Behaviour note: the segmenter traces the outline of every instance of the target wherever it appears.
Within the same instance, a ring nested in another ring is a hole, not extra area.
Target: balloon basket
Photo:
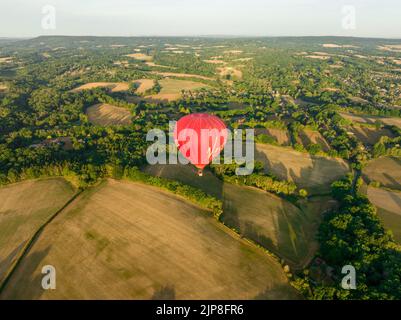
[[[199,169],[197,173],[199,177],[202,177],[203,175],[203,170]]]

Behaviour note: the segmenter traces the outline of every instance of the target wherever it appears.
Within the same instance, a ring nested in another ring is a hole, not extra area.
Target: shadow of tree
[[[151,299],[154,300],[175,300],[176,298],[175,288],[174,285],[165,285],[167,286],[162,286],[161,288],[155,291]]]
[[[250,300],[298,300],[302,298],[295,290],[296,289],[290,289],[292,291],[289,291],[288,285],[284,284],[280,284],[272,288],[268,287],[259,293],[254,297]]]
[[[386,179],[390,181],[390,183],[385,185],[386,186],[395,189],[401,189],[401,181],[398,181],[391,176],[387,173],[383,173],[383,175]],[[400,162],[400,167],[401,165],[401,160]]]
[[[2,282],[3,278],[5,275],[5,273],[7,270],[11,265],[14,260],[14,259],[18,254],[25,244],[26,243],[26,239],[25,241],[23,241],[13,250],[8,254],[8,256],[3,259],[0,260],[0,282]]]

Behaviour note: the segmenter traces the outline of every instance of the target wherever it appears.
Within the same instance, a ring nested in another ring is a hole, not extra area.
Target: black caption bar
[[[57,319],[61,316],[79,318],[86,316],[91,319],[98,315],[105,319],[128,319],[155,320],[172,319],[176,320],[195,319],[222,319],[226,320],[245,319],[284,319],[288,316],[294,316],[298,317],[304,315],[310,318],[325,318],[326,316],[342,318],[354,315],[359,317],[364,313],[381,316],[392,311],[397,312],[401,306],[401,301],[0,301],[0,307],[3,312],[12,312],[13,316],[23,315],[30,316],[36,313],[43,318]]]

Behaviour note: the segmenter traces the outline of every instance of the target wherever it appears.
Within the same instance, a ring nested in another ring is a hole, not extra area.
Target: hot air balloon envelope
[[[174,139],[180,153],[199,169],[201,170],[211,162],[222,151],[227,140],[227,129],[223,121],[216,116],[203,113],[198,113],[185,116],[178,121],[175,127],[174,134]]]

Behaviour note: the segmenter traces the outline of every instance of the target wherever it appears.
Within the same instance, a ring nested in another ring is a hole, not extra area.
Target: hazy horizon
[[[248,35],[220,35],[216,34],[206,35],[191,34],[185,35],[159,35],[155,34],[145,35],[132,35],[128,36],[120,35],[94,35],[84,34],[80,35],[58,34],[41,34],[33,36],[0,36],[0,39],[11,39],[22,40],[33,39],[41,37],[86,37],[109,38],[209,38],[214,39],[212,38],[230,39],[241,38],[245,39],[260,38],[350,38],[361,39],[394,40],[401,41],[401,37],[378,37],[348,36],[326,35],[318,35],[314,36],[306,35],[299,35],[295,36],[289,35],[276,36],[272,35],[262,35],[258,36]]]
[[[2,0],[0,4],[0,37],[19,38],[33,38],[41,35],[90,36],[180,37],[291,37],[324,36],[374,38],[401,39],[401,2],[394,0],[340,0],[333,2],[318,0],[259,0],[202,0],[89,0],[85,1],[73,0]],[[49,6],[55,10],[54,28],[47,29],[43,28],[44,17],[49,13]]]

